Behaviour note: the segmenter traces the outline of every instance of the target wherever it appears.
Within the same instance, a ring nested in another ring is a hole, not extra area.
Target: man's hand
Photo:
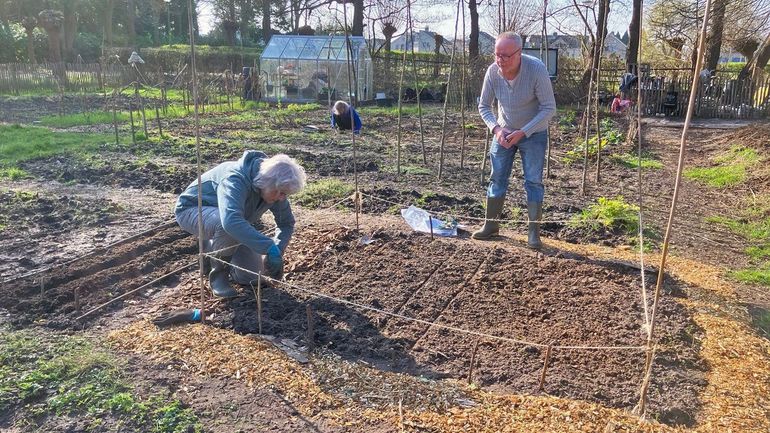
[[[521,141],[526,135],[523,131],[519,130],[516,130],[507,135],[507,141],[510,145],[508,147],[512,146],[517,145],[519,141]]]
[[[518,130],[512,130],[508,128],[498,126],[495,131],[495,135],[499,144],[505,148],[508,149],[517,144],[521,139],[525,137],[524,131]]]
[[[273,245],[268,249],[265,261],[265,269],[268,276],[275,279],[281,279],[283,275],[283,267],[284,265],[280,250],[277,245]]]
[[[514,131],[504,127],[498,126],[494,129],[494,134],[499,144],[505,148],[511,148],[507,141],[506,137]]]

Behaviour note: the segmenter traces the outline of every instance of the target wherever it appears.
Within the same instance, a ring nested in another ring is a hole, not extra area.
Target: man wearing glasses
[[[491,177],[487,192],[486,220],[483,227],[471,236],[476,239],[489,239],[499,234],[499,219],[502,212],[515,154],[519,151],[522,163],[529,221],[528,246],[535,249],[542,247],[539,234],[544,188],[542,180],[546,148],[548,123],[557,108],[548,72],[544,64],[537,58],[522,54],[522,39],[517,33],[504,32],[497,37],[495,45],[495,62],[487,68],[478,107],[481,117],[494,136],[490,149]],[[493,115],[492,104],[495,97],[498,102],[498,116]]]

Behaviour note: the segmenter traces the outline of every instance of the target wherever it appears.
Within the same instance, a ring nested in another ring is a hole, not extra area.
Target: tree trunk
[[[397,30],[397,29],[392,23],[388,23],[383,26],[382,31],[385,41],[384,46],[384,50],[390,53],[392,45],[391,46],[393,36]]]
[[[27,49],[28,61],[33,64],[37,64],[36,59],[34,47],[34,30],[37,26],[37,19],[32,17],[24,17],[22,20],[22,25],[25,31],[27,38]]]
[[[136,13],[135,0],[126,0],[127,10],[127,27],[128,45],[132,48],[136,49],[136,34],[135,25]]]
[[[105,0],[105,7],[103,15],[103,25],[105,42],[107,47],[111,47],[113,43],[113,22],[114,0]]]
[[[638,54],[640,42],[639,37],[639,33],[641,20],[642,4],[642,0],[633,0],[632,16],[628,31],[629,39],[626,55],[626,63],[627,71],[631,71],[631,65],[637,64],[638,60]],[[638,70],[636,72],[638,75]]]
[[[262,29],[263,39],[266,45],[272,35],[271,22],[271,0],[262,0]]]
[[[353,0],[352,2],[354,6],[352,25],[351,34],[353,36],[363,36],[364,18],[364,0]]]
[[[770,34],[768,34],[764,41],[758,47],[752,58],[744,67],[739,74],[738,81],[750,78],[754,70],[764,68],[770,60]]]
[[[709,30],[706,41],[705,58],[705,68],[711,70],[715,70],[718,64],[721,52],[722,36],[724,25],[724,20],[727,0],[713,0],[710,13],[711,19]]]
[[[479,17],[476,0],[470,0],[468,3],[470,18],[470,27],[468,51],[469,61],[470,64],[474,64],[479,57],[480,50],[479,45],[479,36],[480,32],[479,27]]]
[[[435,44],[434,53],[436,56],[435,60],[434,65],[433,77],[437,79],[440,74],[441,67],[441,63],[439,60],[439,56],[441,51],[441,47],[444,41],[443,36],[437,33],[434,36]],[[416,41],[412,41],[413,45],[416,44]]]
[[[251,0],[239,0],[240,16],[240,28],[242,41],[251,40],[254,38],[251,30],[250,23],[253,23],[255,19],[255,3]]]
[[[607,34],[607,18],[610,10],[609,5],[610,0],[599,0],[599,11],[596,35],[592,49],[592,57],[589,68],[584,72],[581,83],[585,93],[587,93],[591,75],[591,71],[598,69],[601,53]]]
[[[77,34],[78,22],[77,16],[75,15],[74,11],[65,12],[63,25],[64,34],[63,45],[65,58],[70,59],[74,58],[74,42]]]

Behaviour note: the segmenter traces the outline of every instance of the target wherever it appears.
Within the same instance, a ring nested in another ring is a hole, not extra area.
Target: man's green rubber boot
[[[529,222],[528,227],[528,239],[527,243],[530,248],[538,250],[542,249],[543,244],[540,239],[540,222],[542,218],[542,202],[528,202],[527,205]]]
[[[486,220],[482,228],[472,234],[472,239],[483,240],[487,240],[499,234],[499,229],[500,223],[497,221],[489,221],[499,219],[502,212],[505,199],[505,197],[493,198],[488,197],[486,203],[486,214],[485,216]]]

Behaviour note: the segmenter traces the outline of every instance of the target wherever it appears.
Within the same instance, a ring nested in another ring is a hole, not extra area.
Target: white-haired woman
[[[362,127],[362,122],[356,110],[345,101],[340,100],[336,101],[332,109],[331,120],[331,125],[333,129],[346,130],[353,130],[354,134],[359,134]]]
[[[205,251],[210,252],[240,244],[242,245],[216,254],[218,258],[235,266],[257,272],[263,270],[263,260],[266,274],[279,279],[283,272],[283,253],[293,235],[295,220],[287,197],[302,190],[306,182],[306,172],[295,160],[282,153],[269,158],[265,153],[248,149],[239,160],[222,163],[202,175],[202,213]],[[198,183],[195,179],[178,198],[175,209],[176,220],[184,230],[198,236]],[[229,283],[227,265],[221,261],[212,259],[209,280],[213,293],[220,297],[231,297],[238,294]],[[272,211],[278,228],[273,238],[264,235],[254,227],[266,210]],[[254,274],[234,268],[230,274],[236,283],[247,284],[256,278]]]

